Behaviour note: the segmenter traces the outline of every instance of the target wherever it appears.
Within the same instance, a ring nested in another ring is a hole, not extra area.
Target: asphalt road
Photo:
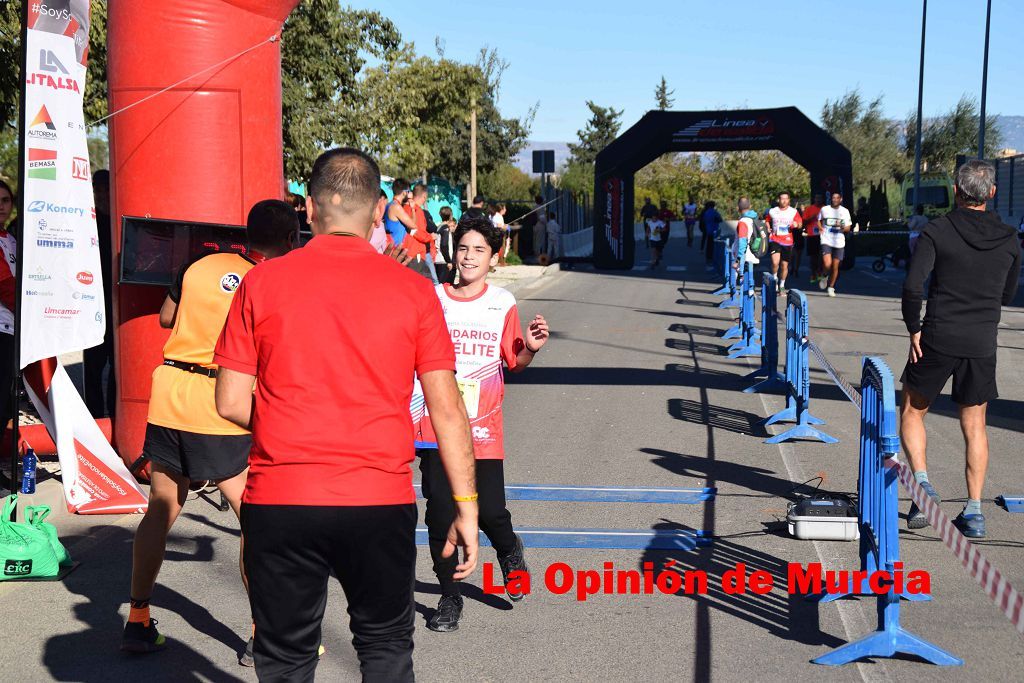
[[[698,529],[714,535],[712,544],[694,549],[658,550],[531,549],[527,556],[535,577],[532,594],[516,605],[467,585],[465,618],[460,632],[433,634],[422,625],[438,598],[425,547],[419,550],[415,668],[422,681],[587,680],[893,680],[924,676],[944,680],[1019,680],[1024,641],[929,530],[901,533],[901,550],[907,567],[931,572],[934,601],[902,604],[903,627],[965,659],[965,667],[942,669],[911,659],[881,660],[828,669],[808,661],[875,628],[875,601],[863,598],[820,606],[784,592],[787,562],[824,562],[833,569],[857,568],[857,543],[798,541],[780,533],[789,494],[811,490],[799,484],[820,475],[827,491],[856,491],[858,420],[856,410],[815,364],[812,368],[812,409],[840,444],[765,445],[760,419],[782,406],[782,397],[742,394],[743,377],[755,364],[725,359],[720,332],[732,324],[696,251],[673,239],[668,248],[670,271],[611,273],[576,271],[550,275],[517,292],[523,319],[542,312],[552,325],[553,339],[526,373],[510,378],[506,396],[507,482],[633,486],[718,487],[715,500],[693,505],[512,501],[510,507],[515,525],[559,528]],[[137,518],[55,516],[61,534],[80,567],[59,583],[0,583],[0,610],[6,625],[0,647],[5,677],[15,680],[111,681],[256,680],[253,672],[234,663],[249,628],[248,606],[236,570],[237,522],[202,499],[190,502],[174,531],[153,604],[161,629],[171,641],[167,651],[146,657],[124,657],[117,649],[125,617],[131,541]],[[809,290],[813,338],[856,385],[862,355],[879,355],[900,374],[907,349],[897,301],[901,272],[872,273],[864,265],[841,279],[837,299]],[[1024,427],[1024,309],[1006,309],[999,350],[1001,396],[990,408],[992,460],[985,497],[1024,492],[1019,435]],[[706,570],[711,588],[707,595],[594,595],[584,602],[545,590],[541,575],[552,563],[563,562],[575,569],[636,569],[649,560],[660,566],[670,558],[680,570]],[[931,478],[943,496],[945,512],[955,516],[965,496],[961,440],[953,405],[944,398],[929,419]],[[982,550],[1018,588],[1024,588],[1024,515],[1011,515],[988,502],[989,535]],[[320,680],[359,680],[340,588],[333,585],[322,637],[327,650],[318,670]],[[771,573],[777,587],[766,595],[727,595],[720,587],[722,573],[739,563]],[[480,572],[469,583],[482,586]]]

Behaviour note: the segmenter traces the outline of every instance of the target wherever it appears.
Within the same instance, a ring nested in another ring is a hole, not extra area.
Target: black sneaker
[[[979,513],[975,514],[966,514],[962,512],[953,520],[953,524],[965,537],[972,538],[985,538],[986,534],[985,521],[984,515]]]
[[[501,568],[508,598],[514,602],[522,600],[526,594],[510,589],[508,585],[510,573],[514,571],[521,571],[528,574],[529,570],[524,558],[524,547],[520,537],[516,534],[516,546],[513,552],[506,556],[497,558]]]
[[[427,628],[433,631],[440,632],[449,632],[458,630],[464,603],[461,595],[442,595],[437,608],[433,614],[427,622]]]
[[[254,667],[254,655],[253,651],[254,645],[254,637],[250,637],[243,653],[239,657],[238,663],[242,666],[247,667]]]
[[[166,643],[165,637],[156,630],[157,619],[151,619],[145,624],[138,622],[128,622],[125,627],[121,647],[122,651],[137,653],[148,653],[163,649]]]
[[[907,515],[907,529],[920,529],[928,526],[928,522],[926,517],[922,510],[913,502]],[[939,504],[941,501],[939,496],[930,482],[925,481],[918,484],[922,487],[935,504]]]

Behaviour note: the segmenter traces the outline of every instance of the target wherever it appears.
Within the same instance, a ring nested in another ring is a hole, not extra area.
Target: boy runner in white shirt
[[[504,456],[502,403],[504,394],[503,365],[511,372],[521,372],[550,337],[547,323],[540,314],[529,322],[526,337],[522,335],[515,297],[506,290],[486,284],[489,271],[496,264],[504,235],[484,217],[464,216],[455,232],[455,259],[459,274],[459,286],[441,285],[436,288],[455,349],[458,381],[468,413],[475,452],[477,489],[479,496],[479,524],[496,551],[506,585],[512,571],[527,572],[522,541],[514,532],[504,493]],[[458,557],[441,555],[455,512],[451,488],[440,458],[430,418],[423,406],[423,397],[414,391],[411,409],[415,423],[417,453],[420,457],[423,494],[427,501],[425,516],[434,571],[442,588],[438,608],[426,624],[430,630],[445,632],[457,630],[464,606],[458,582],[453,578]],[[507,587],[508,599],[520,601],[525,595]]]
[[[831,197],[831,202],[829,206],[823,207],[819,215],[823,272],[825,277],[819,280],[819,288],[827,290],[828,296],[835,297],[835,285],[838,278],[840,265],[844,257],[846,237],[846,233],[850,232],[852,225],[851,216],[847,208],[841,205],[843,197],[839,192],[832,192]]]

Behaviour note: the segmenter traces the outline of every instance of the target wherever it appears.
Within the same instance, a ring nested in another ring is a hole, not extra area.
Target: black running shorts
[[[821,250],[821,244],[820,235],[815,235],[806,237],[806,253],[810,256],[815,256],[820,254]]]
[[[143,452],[144,457],[193,481],[211,480],[218,481],[231,478],[240,473],[247,467],[251,441],[251,435],[213,435],[193,433],[147,423]]]
[[[984,404],[998,397],[996,378],[996,355],[979,358],[960,358],[944,355],[922,344],[923,356],[915,363],[908,362],[901,378],[905,388],[909,388],[922,395],[931,404],[941,392],[951,375],[953,379],[951,397],[955,403],[965,406],[972,406]]]
[[[771,241],[769,242],[768,251],[769,254],[776,253],[780,253],[780,261],[790,263],[793,247],[789,245],[783,245],[777,242]]]

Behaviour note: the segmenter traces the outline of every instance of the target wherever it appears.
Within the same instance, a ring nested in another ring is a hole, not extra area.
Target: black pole
[[[15,275],[16,283],[14,319],[12,365],[12,384],[8,388],[11,398],[12,425],[11,448],[11,469],[10,494],[16,493],[18,482],[19,450],[19,389],[21,382],[20,349],[22,298],[22,284],[24,241],[28,227],[26,213],[25,191],[26,179],[26,158],[27,152],[22,135],[25,128],[26,116],[27,40],[29,5],[28,0],[22,0],[20,41],[21,45],[19,95],[20,93],[18,134],[19,158],[18,215],[20,223],[20,234],[16,236],[16,252]],[[17,511],[15,507],[12,511],[12,521],[17,521]]]
[[[985,156],[984,148],[985,144],[986,112],[987,81],[988,71],[991,10],[992,2],[988,0],[987,5],[984,48],[983,67],[983,73],[981,93],[979,133],[978,159],[983,159]]]
[[[919,202],[921,154],[923,121],[922,117],[923,97],[923,86],[925,51],[927,0],[923,0],[921,40],[918,96],[917,111],[917,124],[915,150],[914,173],[914,206],[911,211],[915,210]]]

